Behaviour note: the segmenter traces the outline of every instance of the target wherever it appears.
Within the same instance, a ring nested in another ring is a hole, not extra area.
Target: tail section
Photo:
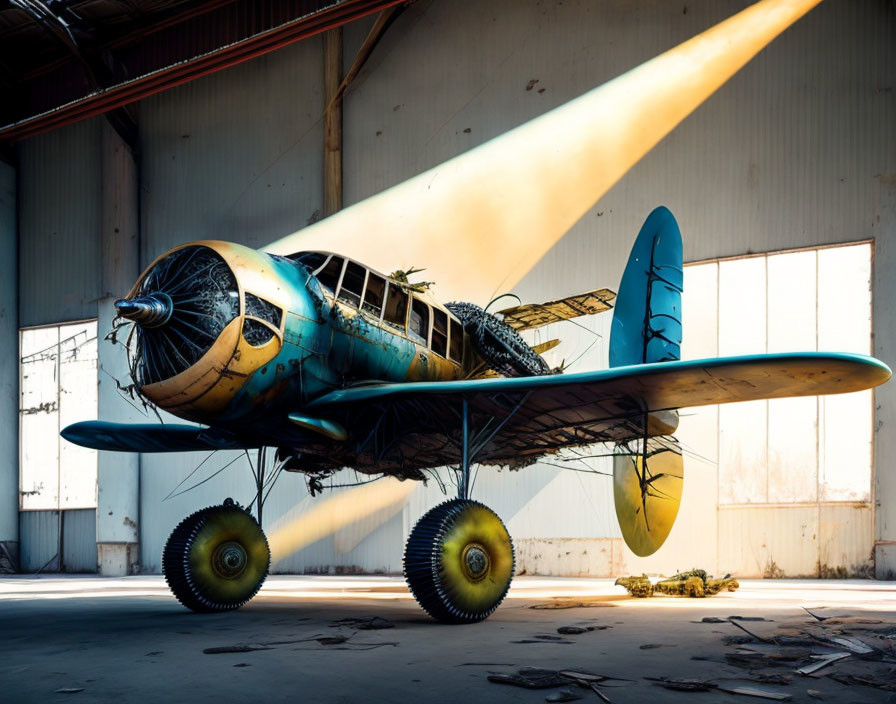
[[[682,336],[681,297],[683,286],[682,240],[678,224],[669,210],[661,206],[652,211],[642,227],[633,247],[620,284],[612,321],[609,351],[609,366],[616,367],[679,360]],[[640,436],[616,446],[614,461],[614,500],[617,518],[625,542],[636,555],[647,556],[659,549],[671,531],[681,503],[684,470],[680,447],[672,435],[678,424],[678,411],[668,410],[648,413],[629,419],[634,433]]]
[[[613,315],[609,349],[609,366],[614,367],[679,360],[682,335],[681,312],[681,294],[683,289],[682,252],[681,234],[675,218],[667,208],[660,206],[653,210],[646,220],[634,244],[620,284]]]

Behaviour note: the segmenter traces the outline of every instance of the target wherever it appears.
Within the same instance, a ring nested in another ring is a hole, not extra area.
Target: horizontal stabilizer
[[[582,316],[596,314],[610,309],[617,294],[609,289],[603,288],[593,291],[539,304],[525,304],[502,310],[498,312],[503,318],[503,322],[518,331],[538,328],[545,325]]]
[[[257,446],[240,441],[233,435],[225,431],[181,424],[129,424],[100,421],[85,421],[70,425],[61,431],[61,436],[68,441],[81,446],[99,450],[131,452],[162,452],[207,451],[225,449],[249,449]]]

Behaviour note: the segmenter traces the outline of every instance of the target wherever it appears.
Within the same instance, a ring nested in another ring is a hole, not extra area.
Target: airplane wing
[[[792,353],[656,363],[589,372],[531,377],[480,379],[445,382],[391,383],[362,386],[335,391],[313,401],[306,410],[341,422],[348,428],[365,429],[350,440],[356,467],[367,461],[383,467],[434,467],[458,462],[461,403],[467,400],[478,463],[520,466],[567,446],[628,440],[641,434],[650,414],[662,421],[662,411],[686,407],[773,398],[854,392],[881,384],[891,376],[890,368],[878,360],[863,355],[830,353]]]
[[[610,309],[617,294],[609,289],[605,288],[540,304],[525,304],[498,311],[503,317],[503,322],[518,331],[533,329],[549,324],[582,316],[596,314]]]
[[[99,421],[85,421],[70,425],[61,431],[62,437],[75,444],[100,450],[136,452],[162,452],[207,451],[226,449],[250,449],[258,446],[244,443],[226,431],[181,424],[130,424]]]

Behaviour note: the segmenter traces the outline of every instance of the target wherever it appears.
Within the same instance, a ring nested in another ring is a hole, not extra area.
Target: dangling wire
[[[496,302],[501,299],[506,297],[510,297],[516,299],[517,303],[521,305],[522,303],[521,299],[517,295],[510,293],[506,293],[498,296],[494,298],[487,304],[483,310],[487,312],[490,307]]]

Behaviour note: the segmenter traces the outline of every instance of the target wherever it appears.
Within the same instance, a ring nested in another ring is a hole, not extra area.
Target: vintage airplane
[[[495,288],[510,289],[634,163],[776,36],[820,0],[762,0],[718,25],[598,88],[453,159],[302,230],[261,251],[219,241],[199,241],[179,247],[155,259],[117,308],[120,318],[133,324],[131,372],[135,389],[147,402],[199,425],[130,425],[98,421],[73,424],[61,433],[72,442],[102,450],[149,452],[260,448],[274,447],[279,467],[308,474],[310,488],[340,468],[419,481],[430,468],[450,466],[458,473],[458,496],[426,512],[410,533],[403,560],[410,589],[426,611],[439,620],[464,623],[485,619],[506,596],[515,562],[510,538],[498,515],[470,498],[471,464],[523,467],[566,449],[602,442],[614,447],[614,504],[625,541],[639,556],[653,553],[668,536],[679,507],[683,477],[680,451],[674,437],[678,408],[759,399],[847,392],[874,387],[891,377],[887,365],[867,356],[827,353],[774,354],[680,362],[682,250],[678,224],[665,207],[651,213],[636,240],[614,303],[608,370],[577,373],[553,371],[516,331],[608,309],[614,295],[605,289],[541,305],[524,305],[492,315],[472,303],[441,304],[399,272],[390,277],[345,255],[349,254],[385,270],[398,250],[459,297],[483,303]],[[259,520],[232,502],[195,512],[174,529],[164,549],[163,572],[177,599],[197,612],[236,609],[255,595],[269,570],[270,553],[261,525],[264,486],[259,480],[255,502]]]
[[[564,374],[551,369],[515,331],[609,309],[614,293],[605,289],[543,305],[518,306],[495,316],[470,303],[439,305],[423,289],[337,254],[309,251],[281,257],[226,242],[202,241],[181,246],[154,260],[116,310],[135,325],[132,375],[141,395],[159,408],[203,426],[119,424],[99,421],[77,423],[62,430],[66,440],[97,449],[142,452],[276,447],[281,466],[319,479],[344,467],[411,480],[424,480],[423,468],[459,467],[458,497],[431,509],[415,526],[406,545],[404,564],[408,585],[422,607],[439,621],[468,622],[484,619],[498,606],[509,588],[515,562],[510,537],[496,513],[469,498],[471,463],[519,468],[569,447],[603,443],[615,445],[614,492],[617,515],[626,542],[639,556],[655,552],[671,530],[682,495],[682,461],[674,440],[678,408],[767,398],[849,392],[884,383],[891,372],[881,361],[859,355],[820,353],[777,354],[678,362],[681,336],[682,247],[675,217],[662,206],[649,215],[634,245],[614,306],[607,370]],[[174,529],[164,549],[163,570],[175,597],[195,611],[237,609],[257,592],[269,569],[270,551],[259,524],[247,511],[231,503],[195,512]],[[485,368],[498,374],[475,379]]]

